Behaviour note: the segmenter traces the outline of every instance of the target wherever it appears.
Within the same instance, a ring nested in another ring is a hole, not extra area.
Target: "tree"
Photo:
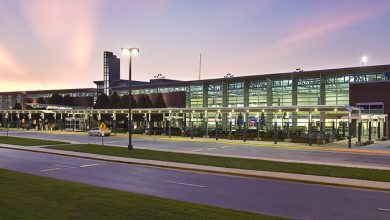
[[[20,103],[15,103],[14,107],[13,105],[13,110],[22,110],[22,107]]]
[[[148,95],[145,94],[141,95],[141,96],[138,101],[138,108],[152,108],[153,106],[153,105]]]
[[[129,98],[128,98],[129,96],[127,95],[123,95],[120,99],[120,106],[118,107],[123,108],[128,108],[129,102]],[[130,107],[134,108],[137,108],[137,103],[135,99],[134,100],[134,96],[132,96],[131,100],[132,102],[132,106]]]
[[[94,109],[107,109],[109,106],[110,102],[109,98],[106,94],[102,93],[103,94],[100,94],[97,98],[96,102],[94,106]]]
[[[121,100],[119,96],[115,91],[111,96],[109,102],[110,100],[109,104],[109,108],[111,109],[115,109],[119,108],[121,104],[120,102]]]
[[[156,100],[154,104],[154,108],[166,108],[166,104],[162,94],[160,93],[159,93]]]
[[[46,100],[42,97],[39,97],[37,101],[39,104],[46,104]]]
[[[49,104],[55,104],[59,105],[63,104],[63,99],[61,95],[57,92],[53,94],[52,95],[49,100],[48,103]]]
[[[153,105],[154,108],[166,108],[166,104],[164,99],[161,93],[159,93],[156,100]],[[162,121],[163,119],[163,114],[152,114],[151,118],[152,122],[157,121]]]
[[[67,96],[64,96],[62,103],[65,105],[70,106],[74,106],[75,104],[73,98],[69,95],[65,95]]]

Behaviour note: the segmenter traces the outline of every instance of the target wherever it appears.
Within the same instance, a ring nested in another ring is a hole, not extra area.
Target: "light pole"
[[[129,56],[129,98],[129,104],[128,106],[129,110],[128,127],[129,137],[128,150],[133,150],[132,139],[131,140],[132,130],[131,111],[132,106],[131,104],[132,88],[131,90],[132,72],[132,55],[138,55],[139,53],[139,48],[121,48],[122,55]]]
[[[363,71],[364,65],[367,61],[367,57],[365,56],[363,56],[361,60],[362,63],[361,68],[361,74],[363,74]]]

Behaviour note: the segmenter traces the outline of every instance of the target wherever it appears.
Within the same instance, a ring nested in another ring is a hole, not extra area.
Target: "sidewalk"
[[[57,150],[49,149],[38,147],[24,147],[11,145],[1,144],[1,148],[15,149],[20,150],[68,156],[90,159],[102,160],[112,162],[125,163],[139,165],[158,167],[201,172],[213,173],[227,175],[243,176],[248,177],[264,178],[299,182],[321,184],[359,188],[381,190],[390,191],[390,182],[382,182],[363,180],[319,176],[298,174],[263,171],[259,171],[239,169],[218,167],[199,165],[181,163],[161,161],[127,158],[119,157],[76,152]]]
[[[195,137],[193,140],[189,137],[173,136],[169,137],[164,135],[153,135],[151,136],[139,134],[133,134],[133,139],[139,139],[161,141],[183,142],[206,143],[212,143],[231,144],[253,146],[257,146],[274,148],[299,149],[316,150],[327,151],[363,153],[386,154],[390,154],[390,140],[384,141],[377,141],[373,144],[368,145],[364,146],[354,146],[358,138],[353,138],[352,141],[353,145],[351,149],[347,148],[347,140],[343,140],[322,145],[312,144],[314,145],[310,146],[306,143],[293,143],[279,142],[276,144],[270,141],[260,141],[248,140],[244,143],[243,140],[233,140],[223,139],[215,140],[215,138],[211,138]],[[56,130],[54,131],[40,131],[30,130],[28,131],[24,130],[24,132],[34,133],[34,132],[46,134],[76,135],[84,136],[87,133],[83,132],[71,132],[63,130],[63,131]],[[128,134],[124,133],[111,134],[111,138],[128,138]],[[23,130],[11,129],[14,131],[21,131]]]

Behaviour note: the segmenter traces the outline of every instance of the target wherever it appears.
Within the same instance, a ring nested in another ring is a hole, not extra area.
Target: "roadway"
[[[46,154],[6,149],[0,149],[0,168],[59,179],[88,184],[109,188],[172,199],[190,202],[280,216],[296,219],[351,219],[355,220],[364,219],[390,219],[390,193],[386,192],[356,189],[270,180],[201,173],[132,165]]]
[[[170,141],[168,137],[163,139],[154,140],[152,139],[139,138],[133,137],[133,143],[134,147],[145,148],[159,150],[170,150],[194,153],[213,154],[233,156],[256,157],[260,157],[266,159],[304,161],[309,162],[313,161],[317,162],[343,164],[356,165],[373,166],[390,167],[390,151],[386,154],[355,152],[344,152],[327,150],[323,147],[315,146],[300,146],[296,145],[288,146],[274,146],[272,143],[267,146],[263,145],[245,144],[239,141],[226,143],[211,140],[206,142],[198,141],[190,141],[174,140]],[[34,132],[10,131],[9,134],[13,136],[32,138],[39,138],[53,140],[60,140],[83,143],[101,144],[101,138],[96,136],[92,137],[86,135],[74,134],[63,134]],[[124,137],[117,137],[112,136],[108,137],[104,137],[104,144],[127,147],[128,139]],[[5,131],[3,130],[0,135],[4,135]]]

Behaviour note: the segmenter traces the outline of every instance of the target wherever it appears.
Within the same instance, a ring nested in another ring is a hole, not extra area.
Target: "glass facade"
[[[349,83],[356,82],[363,82],[374,81],[389,80],[389,73],[371,73],[369,74],[352,74],[341,76],[327,77],[325,83],[325,95],[326,99],[325,104],[328,105],[349,105]]]
[[[326,76],[326,72],[324,72],[321,79],[318,72],[312,77],[299,78],[299,74],[296,74],[297,78],[291,79],[287,76],[284,78],[276,78],[270,77],[269,81],[264,78],[252,79],[248,77],[245,81],[232,81],[240,79],[230,79],[205,81],[206,85],[201,82],[193,82],[197,84],[184,83],[178,86],[179,83],[171,84],[163,84],[142,86],[136,85],[133,90],[133,94],[146,94],[180,92],[186,92],[186,101],[185,106],[194,108],[211,107],[252,107],[272,105],[273,106],[292,106],[293,103],[299,106],[307,106],[320,105],[322,100],[322,104],[329,105],[349,105],[349,83],[388,80],[390,79],[390,72],[356,73],[351,72],[341,73],[337,75]],[[10,96],[7,94],[3,94],[0,101],[1,109],[7,108],[16,102],[22,102],[24,98],[32,99],[37,98],[44,98],[48,99],[52,96],[52,92],[46,91],[42,91],[42,93],[32,92],[27,92],[24,94],[17,94]],[[71,90],[67,91],[62,90],[58,93],[63,96],[69,95],[72,97],[96,97],[96,91]],[[127,88],[123,87],[116,91],[120,96],[128,94]],[[99,87],[104,90],[104,84]],[[322,87],[325,91],[320,91]]]
[[[228,83],[227,90],[227,98],[228,96],[227,102],[227,106],[230,107],[244,107],[244,82],[236,82],[232,83]]]
[[[297,105],[299,106],[320,105],[320,78],[308,78],[306,79],[298,79],[297,82]]]
[[[189,91],[187,94],[187,100],[190,102],[188,103],[187,101],[187,107],[198,108],[202,108],[203,106],[203,85],[193,85],[189,87]]]
[[[292,80],[274,80],[272,83],[272,102],[273,106],[291,106],[292,104]]]
[[[249,84],[249,107],[266,106],[267,106],[267,81],[251,81]]]
[[[222,83],[218,83],[210,84],[208,87],[208,94],[207,98],[208,102],[208,107],[222,107],[223,105],[223,83],[221,82]]]

